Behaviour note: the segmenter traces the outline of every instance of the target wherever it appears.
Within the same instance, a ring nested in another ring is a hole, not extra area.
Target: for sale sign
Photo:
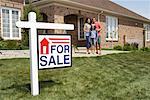
[[[52,68],[68,67],[72,65],[72,54],[71,39],[71,35],[63,35],[65,34],[61,35],[61,34],[58,35],[54,34],[56,35],[48,34],[39,34],[38,37],[38,63],[39,69]]]

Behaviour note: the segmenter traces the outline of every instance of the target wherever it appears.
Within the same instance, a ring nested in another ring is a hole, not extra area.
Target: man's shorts
[[[96,45],[96,41],[95,38],[91,38],[91,45],[95,45],[94,46]]]
[[[101,36],[98,36],[97,39],[97,43],[100,44],[101,44]]]

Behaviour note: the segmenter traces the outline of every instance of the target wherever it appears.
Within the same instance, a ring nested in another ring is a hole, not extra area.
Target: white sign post
[[[74,25],[70,24],[62,24],[52,23],[48,23],[36,22],[36,13],[34,12],[30,12],[28,16],[29,21],[18,21],[16,24],[17,27],[22,28],[28,28],[30,29],[29,33],[30,49],[30,70],[31,86],[31,94],[34,96],[39,95],[39,89],[38,74],[38,64],[37,49],[37,29],[57,29],[70,30],[74,30]]]

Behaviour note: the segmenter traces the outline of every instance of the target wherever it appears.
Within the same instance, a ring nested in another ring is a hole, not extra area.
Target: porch
[[[93,18],[93,17],[97,18],[98,16],[99,15],[95,12],[91,12],[83,10],[80,10],[76,8],[73,8],[73,9],[69,7],[62,5],[51,5],[51,6],[43,8],[41,8],[41,12],[43,16],[43,21],[48,22],[57,23],[74,24],[75,28],[74,31],[57,30],[49,30],[45,31],[46,33],[51,34],[51,33],[58,34],[71,34],[72,36],[72,45],[81,47],[85,47],[86,43],[85,39],[86,39],[83,29],[85,21],[87,17]]]

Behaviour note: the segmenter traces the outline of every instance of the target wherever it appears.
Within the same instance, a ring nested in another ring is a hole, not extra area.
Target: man
[[[96,45],[96,54],[101,54],[101,32],[102,28],[100,22],[97,21],[96,18],[93,18],[93,23],[95,24],[97,33],[97,37],[96,42],[97,40]],[[98,49],[99,47],[99,51],[98,53]]]

